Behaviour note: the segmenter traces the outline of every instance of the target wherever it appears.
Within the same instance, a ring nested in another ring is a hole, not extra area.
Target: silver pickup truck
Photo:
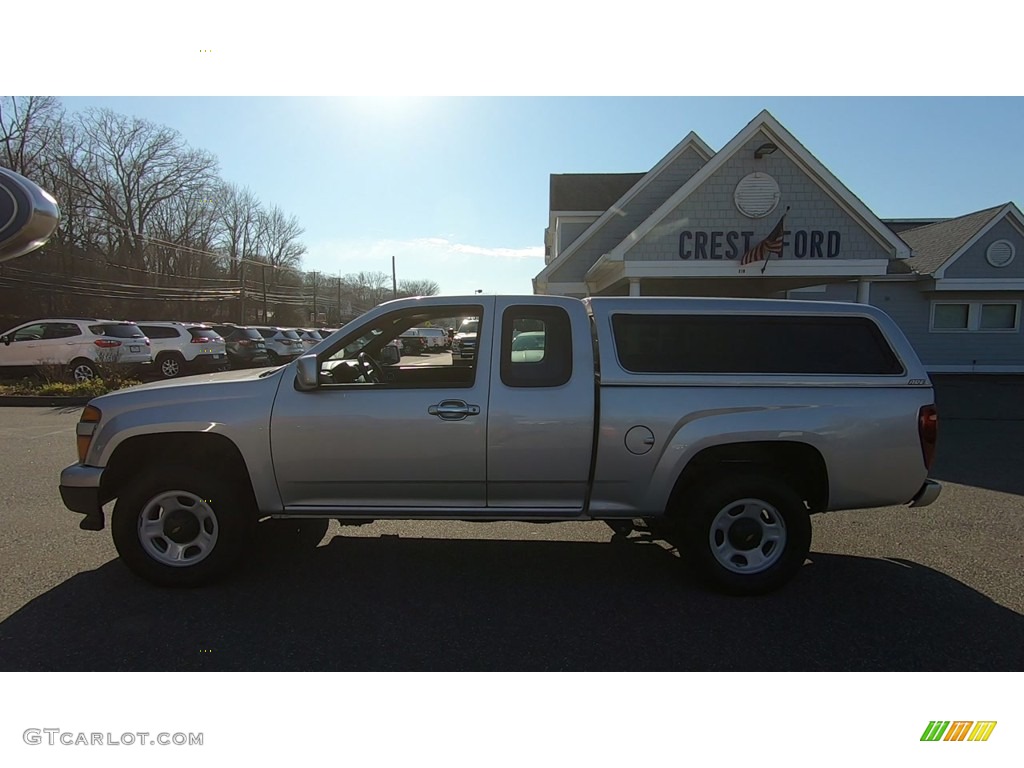
[[[836,510],[934,502],[941,487],[927,478],[936,443],[937,417],[930,380],[901,331],[884,313],[868,305],[780,300],[475,296],[402,299],[377,306],[284,367],[206,375],[139,386],[93,399],[77,427],[79,462],[63,470],[59,487],[66,507],[85,516],[81,528],[102,530],[105,504],[113,500],[112,533],[120,557],[135,573],[164,586],[193,586],[220,577],[245,553],[258,520],[269,517],[354,523],[385,519],[517,520],[538,522],[604,520],[621,536],[641,527],[677,546],[681,562],[712,587],[745,595],[776,590],[800,571],[810,547],[812,514]],[[446,353],[406,365],[390,343],[407,329],[448,318],[479,318],[476,353],[468,365],[454,365]]]

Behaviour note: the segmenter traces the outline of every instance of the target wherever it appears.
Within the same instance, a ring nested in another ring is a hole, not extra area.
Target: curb
[[[59,396],[0,396],[0,407],[7,406],[58,407],[63,406],[70,407],[86,405],[93,397],[87,396],[63,397]]]

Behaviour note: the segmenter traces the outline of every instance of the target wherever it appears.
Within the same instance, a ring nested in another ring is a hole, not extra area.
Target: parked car
[[[298,334],[293,330],[284,329],[277,327],[253,326],[265,340],[267,353],[271,366],[289,362],[302,354],[305,348]]]
[[[113,541],[123,562],[137,574],[160,585],[195,586],[224,575],[245,552],[253,525],[267,515],[318,524],[331,518],[351,523],[383,519],[513,520],[531,522],[603,520],[622,538],[636,527],[681,549],[680,563],[717,589],[743,595],[776,590],[800,573],[810,548],[812,515],[850,509],[929,505],[940,495],[940,485],[927,478],[936,447],[937,417],[931,381],[909,342],[887,314],[868,304],[738,299],[594,298],[481,296],[398,300],[376,307],[319,350],[277,370],[205,377],[201,381],[154,383],[93,398],[77,426],[78,461],[60,474],[61,498],[90,531],[105,526],[104,504],[114,499]],[[475,316],[476,355],[463,366],[398,366],[389,343],[408,327],[451,316]],[[512,360],[514,331],[544,333],[544,358],[538,362]]]
[[[444,329],[431,327],[421,327],[409,329],[413,332],[424,339],[426,351],[437,351],[444,350],[447,346],[447,335]]]
[[[302,341],[304,346],[303,351],[307,351],[322,341],[324,337],[321,332],[315,329],[301,329],[297,328],[293,329]]]
[[[135,323],[91,318],[49,318],[34,321],[17,326],[0,335],[0,370],[7,374],[39,372],[49,367],[56,367],[69,378],[77,382],[85,381],[97,375],[104,364],[112,365],[130,374],[141,374],[152,364],[150,341]]]
[[[542,362],[544,355],[546,333],[542,331],[524,331],[514,335],[511,346],[511,362],[515,363],[522,362]]]
[[[420,356],[427,350],[427,342],[425,338],[418,335],[412,328],[402,333],[398,339],[399,346],[401,355]]]
[[[451,348],[453,365],[464,365],[474,361],[477,342],[477,336],[479,321],[475,318],[465,319],[460,325],[458,332],[453,336]]]
[[[251,327],[226,324],[222,325],[212,325],[213,330],[224,339],[229,363],[232,368],[246,368],[270,365],[270,360],[267,352],[265,340],[258,330]]]
[[[163,378],[173,378],[189,372],[226,370],[229,366],[225,340],[210,327],[202,324],[160,321],[145,321],[137,324],[150,340],[156,374]]]

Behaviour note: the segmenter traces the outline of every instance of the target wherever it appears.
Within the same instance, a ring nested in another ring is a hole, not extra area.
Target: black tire
[[[682,512],[680,550],[685,563],[700,579],[717,590],[736,595],[757,595],[777,590],[794,578],[805,562],[811,544],[811,526],[809,512],[800,496],[785,483],[769,475],[747,471],[718,477],[695,489],[685,500]]]
[[[161,378],[166,379],[171,379],[176,378],[182,375],[184,366],[184,359],[178,353],[167,353],[158,357],[156,361],[156,367]]]
[[[271,366],[275,366],[280,365],[280,358],[278,354],[272,351],[268,351],[268,360]]]
[[[250,545],[256,516],[250,496],[229,480],[213,475],[204,467],[174,465],[140,475],[121,491],[114,508],[111,526],[115,546],[124,564],[137,575],[157,585],[171,587],[194,587],[210,583],[224,576]],[[170,565],[171,555],[177,549],[183,559],[193,561],[183,565]],[[140,529],[147,518],[151,523],[150,535],[144,537]]]
[[[85,358],[74,359],[68,366],[67,373],[69,381],[73,383],[80,383],[89,380],[98,376],[98,370],[96,364]]]

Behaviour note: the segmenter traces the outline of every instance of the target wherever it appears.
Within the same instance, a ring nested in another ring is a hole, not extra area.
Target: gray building
[[[765,110],[716,153],[692,132],[647,173],[611,174],[552,174],[550,181],[549,219],[545,234],[545,267],[534,280],[534,293],[582,297],[606,295],[740,296],[862,302],[881,307],[899,323],[931,372],[1024,372],[1024,337],[1019,326],[1024,293],[1024,215],[1012,201],[951,219],[880,219]]]

